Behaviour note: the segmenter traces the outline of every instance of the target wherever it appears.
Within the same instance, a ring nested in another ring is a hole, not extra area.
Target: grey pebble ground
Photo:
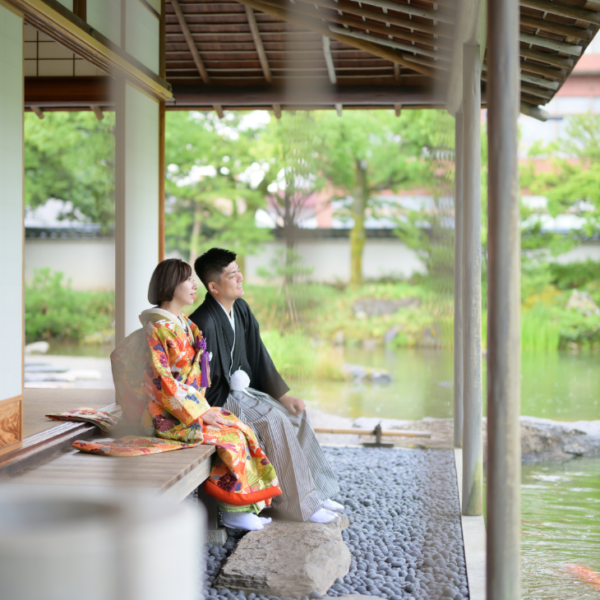
[[[453,452],[441,450],[417,451],[398,449],[325,447],[325,452],[340,482],[341,492],[335,499],[345,505],[350,527],[343,532],[343,538],[353,555],[349,575],[338,579],[325,595],[335,597],[357,594],[377,596],[391,600],[407,598],[427,600],[466,600],[468,592]],[[214,600],[280,600],[276,597],[212,588],[221,566],[233,549],[243,532],[228,530],[230,535],[224,547],[208,546],[205,597]],[[310,599],[321,598],[315,592]]]

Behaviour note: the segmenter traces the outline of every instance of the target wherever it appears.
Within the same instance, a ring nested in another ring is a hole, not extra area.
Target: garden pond
[[[534,600],[579,600],[600,598],[600,458],[579,458],[567,462],[522,465],[522,597]],[[406,349],[365,351],[345,350],[344,359],[347,363],[389,371],[393,381],[386,385],[358,382],[320,382],[294,384],[292,391],[325,412],[353,418],[362,416],[414,420],[426,417],[448,418],[452,416],[453,398],[453,359],[451,351]],[[537,353],[522,355],[521,414],[565,421],[600,419],[600,354]],[[599,585],[586,581],[585,576],[592,577],[594,572],[598,577]]]

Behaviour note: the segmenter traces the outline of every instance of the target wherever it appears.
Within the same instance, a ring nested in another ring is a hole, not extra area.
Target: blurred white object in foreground
[[[34,487],[2,484],[0,488],[0,597],[12,600],[76,600],[155,600],[176,597],[180,600],[198,600],[201,596],[203,576],[204,510],[200,504],[191,502],[174,503],[151,494],[121,490]]]

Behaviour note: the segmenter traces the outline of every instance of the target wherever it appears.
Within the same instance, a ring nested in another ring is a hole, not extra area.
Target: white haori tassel
[[[250,383],[250,379],[247,373],[240,369],[233,373],[230,382],[230,386],[231,390],[236,391],[245,391],[249,387]]]

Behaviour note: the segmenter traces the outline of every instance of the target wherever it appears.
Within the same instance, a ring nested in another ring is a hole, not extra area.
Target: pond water
[[[522,465],[522,581],[523,597],[538,600],[583,600],[600,598],[600,459],[581,458],[562,463],[548,463],[536,465]],[[597,577],[595,585],[585,578],[593,578],[594,573]]]
[[[533,600],[577,600],[600,599],[600,458],[522,466],[522,597]],[[325,412],[355,418],[362,416],[403,419],[419,419],[427,416],[445,418],[452,417],[453,395],[453,360],[451,351],[405,350],[392,351],[346,351],[344,360],[349,363],[387,370],[393,377],[392,383],[384,385],[338,382],[295,383],[292,390]],[[600,419],[600,354],[525,354],[522,361],[521,414],[565,421]],[[596,585],[584,579],[598,577]]]
[[[400,349],[391,351],[381,349],[368,351],[356,349],[347,349],[343,358],[345,362],[374,368],[384,369],[392,375],[393,382],[386,384],[323,381],[313,382],[293,382],[291,391],[325,412],[355,418],[362,416],[414,420],[426,417],[448,418],[452,416],[453,398],[453,354],[448,350]],[[600,354],[539,353],[524,355],[522,361],[521,415],[568,421],[600,419]],[[483,356],[484,386],[485,390],[485,356]]]

